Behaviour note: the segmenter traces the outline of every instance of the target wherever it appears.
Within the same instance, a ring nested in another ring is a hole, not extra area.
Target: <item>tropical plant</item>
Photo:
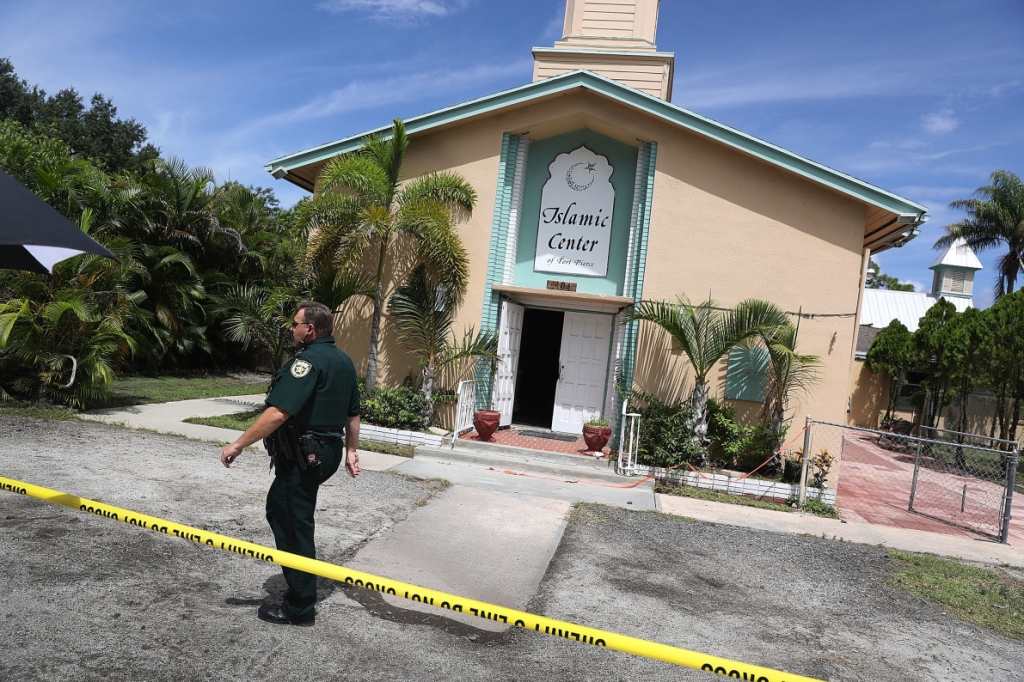
[[[639,415],[643,426],[640,430],[637,445],[637,459],[642,464],[658,467],[668,467],[687,462],[701,464],[705,459],[705,450],[693,437],[693,408],[687,403],[678,401],[673,404],[665,404],[649,393],[639,393],[634,395],[631,406]]]
[[[760,334],[760,339],[767,349],[769,359],[765,398],[763,405],[763,422],[771,434],[779,438],[782,436],[786,410],[789,398],[798,393],[805,392],[819,379],[821,360],[818,356],[797,353],[797,337],[798,329],[787,321],[785,324],[767,329]]]
[[[889,428],[892,421],[898,394],[898,386],[901,373],[909,369],[912,361],[912,334],[898,319],[894,319],[876,335],[866,355],[865,362],[870,371],[885,373],[890,379],[889,399],[886,412],[882,421],[883,428]]]
[[[772,303],[753,299],[744,300],[731,310],[719,309],[711,299],[694,306],[685,296],[680,296],[675,303],[660,301],[640,301],[627,316],[628,321],[646,321],[664,329],[672,338],[673,342],[686,356],[694,372],[694,387],[689,401],[693,411],[693,441],[706,453],[709,442],[706,406],[709,394],[708,375],[713,367],[734,346],[788,324],[787,315]]]
[[[721,405],[713,398],[709,398],[708,403],[709,426],[708,435],[714,444],[713,454],[730,468],[748,472],[762,465],[774,455],[781,443],[788,426],[783,423],[778,434],[774,434],[763,424],[745,426],[738,423],[735,408]],[[773,468],[781,467],[781,460],[774,460]]]
[[[376,425],[399,429],[424,430],[429,426],[426,416],[428,401],[422,392],[410,385],[404,385],[396,388],[382,386],[376,391],[368,395],[363,391],[364,396],[361,402],[361,418],[367,422]]]
[[[936,249],[947,248],[962,238],[970,248],[979,252],[1005,245],[1008,251],[998,260],[998,277],[995,289],[996,300],[1014,291],[1017,276],[1024,268],[1024,184],[1016,174],[1004,170],[997,170],[990,175],[991,184],[978,188],[975,193],[977,198],[955,200],[949,208],[966,210],[968,217],[958,222],[945,227],[946,234],[934,243]]]
[[[455,303],[449,290],[437,282],[424,264],[419,264],[390,298],[388,310],[390,322],[394,327],[402,344],[420,358],[421,372],[421,389],[427,400],[425,415],[429,423],[433,418],[435,381],[444,370],[454,370],[453,375],[466,368],[466,361],[479,358],[498,359],[498,337],[495,331],[475,333],[473,328],[466,329],[460,342],[452,331]],[[459,377],[453,376],[449,384]]]
[[[358,151],[336,157],[327,163],[321,173],[313,199],[300,208],[300,225],[311,235],[306,267],[313,264],[331,263],[345,273],[362,266],[372,270],[375,287],[367,371],[367,388],[371,393],[376,387],[378,350],[382,309],[385,300],[384,279],[395,250],[404,243],[416,252],[408,267],[423,263],[448,291],[452,300],[461,301],[468,284],[468,264],[455,228],[457,220],[471,212],[476,200],[476,193],[464,179],[453,173],[431,173],[403,182],[402,167],[408,143],[403,122],[396,119],[390,132],[368,136]],[[399,282],[406,276],[400,273]]]
[[[53,276],[30,273],[10,273],[0,283],[0,291],[17,291],[26,297],[7,301],[1,319],[5,325],[6,342],[0,350],[0,396],[35,400],[46,399],[81,408],[105,395],[116,368],[136,350],[136,343],[126,330],[126,324],[135,312],[144,293],[126,291],[120,284],[124,278],[119,270],[132,267],[130,259],[125,256],[120,263],[92,255],[82,255],[56,264]]]

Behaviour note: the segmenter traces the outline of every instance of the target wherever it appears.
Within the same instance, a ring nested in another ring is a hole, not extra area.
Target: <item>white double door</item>
[[[589,313],[567,312],[564,317],[559,360],[560,373],[556,389],[551,427],[553,431],[575,434],[581,433],[583,424],[590,419],[601,416],[606,386],[612,322],[612,316]]]
[[[552,431],[576,434],[581,433],[583,424],[590,419],[601,415],[606,388],[612,324],[612,316],[566,311],[564,317],[559,354],[559,375],[556,388],[551,427]],[[491,408],[500,412],[502,426],[511,424],[517,372],[542,371],[539,367],[520,366],[519,353],[524,315],[524,306],[504,300],[502,304],[497,368]],[[519,399],[530,399],[527,395]]]

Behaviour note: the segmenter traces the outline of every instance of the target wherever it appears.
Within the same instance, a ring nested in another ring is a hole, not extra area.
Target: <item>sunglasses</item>
[[[311,323],[300,322],[296,322],[294,320],[291,324],[291,328],[293,329],[298,326],[303,325],[307,325],[311,326]]]

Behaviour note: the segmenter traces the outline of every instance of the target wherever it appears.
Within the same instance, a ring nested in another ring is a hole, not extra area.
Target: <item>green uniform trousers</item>
[[[293,461],[279,461],[276,465],[276,475],[267,495],[266,512],[278,549],[315,559],[314,516],[319,486],[335,474],[344,458],[344,439],[330,439],[319,449],[320,465],[303,471]],[[301,620],[312,619],[315,613],[316,591],[316,575],[284,567],[282,571],[288,586],[282,606],[285,615]]]

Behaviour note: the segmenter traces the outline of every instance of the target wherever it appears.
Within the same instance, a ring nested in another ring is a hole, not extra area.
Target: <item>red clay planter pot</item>
[[[492,436],[497,429],[500,422],[500,412],[492,410],[476,410],[473,419],[473,424],[478,436],[478,440],[487,442],[491,441]]]
[[[611,436],[611,428],[606,426],[583,424],[583,436],[588,450],[594,452],[596,456],[600,456],[604,448]]]

